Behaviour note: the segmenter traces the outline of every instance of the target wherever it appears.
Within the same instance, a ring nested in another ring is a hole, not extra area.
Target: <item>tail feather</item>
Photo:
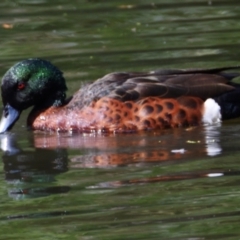
[[[235,90],[231,91],[214,98],[216,102],[220,105],[221,109],[222,120],[223,119],[228,119],[233,118],[240,117],[240,87],[237,87]]]

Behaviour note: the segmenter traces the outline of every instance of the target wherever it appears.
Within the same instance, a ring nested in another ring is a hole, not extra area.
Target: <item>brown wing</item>
[[[234,89],[234,87],[228,84],[229,80],[224,77],[218,75],[208,74],[186,74],[182,75],[155,76],[145,77],[141,77],[133,78],[129,79],[119,86],[112,91],[108,96],[115,98],[123,100],[121,101],[134,100],[138,100],[145,97],[152,96],[158,96],[162,98],[173,98],[178,97],[183,95],[196,96],[204,99],[217,96],[223,93]]]
[[[102,97],[107,96],[118,99],[122,101],[126,101],[131,100],[135,101],[148,96],[158,96],[162,98],[174,98],[182,95],[197,96],[204,99],[211,97],[215,97],[225,92],[235,89],[235,87],[231,84],[231,80],[235,77],[240,76],[240,73],[230,73],[224,72],[225,70],[236,69],[240,69],[240,65],[236,67],[209,69],[197,69],[175,70],[159,70],[146,73],[111,73],[98,80],[93,83],[86,86],[74,95],[74,103],[78,102],[78,105],[85,105]]]

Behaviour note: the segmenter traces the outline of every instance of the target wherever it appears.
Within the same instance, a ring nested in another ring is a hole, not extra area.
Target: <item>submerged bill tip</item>
[[[0,124],[0,134],[6,132],[8,130],[10,130],[18,119],[20,115],[20,111],[18,110],[17,110],[10,105],[8,104],[7,103],[4,107],[2,115],[2,118]]]

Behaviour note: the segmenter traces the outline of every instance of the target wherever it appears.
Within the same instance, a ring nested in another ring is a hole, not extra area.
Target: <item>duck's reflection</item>
[[[122,166],[143,166],[154,163],[167,165],[177,164],[183,161],[193,160],[202,157],[219,155],[222,151],[219,142],[219,126],[206,126],[202,128],[178,129],[180,130],[126,135],[95,135],[87,134],[83,135],[65,134],[33,133],[29,134],[27,146],[21,146],[20,142],[20,138],[13,134],[8,133],[0,136],[1,148],[3,152],[2,158],[4,163],[5,179],[10,185],[9,195],[14,198],[34,197],[45,196],[50,194],[61,193],[69,191],[70,187],[66,186],[54,186],[55,175],[68,171],[68,166],[70,169],[99,168],[110,168]],[[108,183],[107,186],[112,186],[114,187],[129,184],[145,182],[153,182],[165,180],[188,179],[192,176],[207,176],[208,170],[203,173],[189,173],[185,174],[179,173],[176,175],[155,177],[148,179],[136,179],[119,182]],[[102,187],[104,183],[96,184]],[[214,170],[208,173],[216,173]]]
[[[68,169],[68,161],[67,150],[59,148],[55,149],[34,148],[26,150],[22,150],[17,141],[16,140],[16,135],[8,133],[0,136],[1,146],[2,152],[3,150],[2,158],[4,165],[5,180],[10,184],[9,195],[14,198],[18,199],[19,198],[32,197],[45,196],[51,194],[64,192],[69,191],[69,187],[63,186],[58,187],[54,186],[48,186],[55,181],[55,176],[60,173],[66,172]]]
[[[192,157],[216,156],[221,153],[222,150],[219,141],[220,132],[219,131],[219,125],[214,126],[206,126],[202,128],[177,129],[174,131],[166,131],[149,133],[126,135],[107,135],[109,136],[85,134],[87,135],[70,135],[66,134],[62,135],[53,134],[51,135],[41,134],[35,135],[34,142],[35,147],[40,148],[54,148],[58,147],[72,149],[78,149],[82,154],[74,154],[70,160],[72,169],[82,167],[88,168],[125,166],[131,164],[146,164],[160,162],[171,163],[176,160],[186,160]]]

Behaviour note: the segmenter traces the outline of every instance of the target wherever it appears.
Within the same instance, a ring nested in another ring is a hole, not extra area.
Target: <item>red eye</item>
[[[18,90],[21,90],[25,88],[25,83],[19,83],[18,86]]]

